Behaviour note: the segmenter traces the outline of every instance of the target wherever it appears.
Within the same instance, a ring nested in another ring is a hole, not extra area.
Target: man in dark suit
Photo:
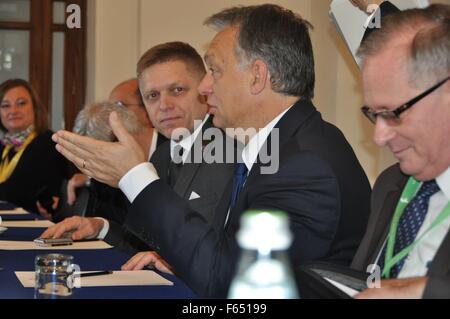
[[[207,113],[206,99],[198,94],[196,88],[206,72],[202,59],[195,49],[186,43],[178,42],[168,42],[153,47],[143,54],[137,65],[137,72],[140,90],[151,121],[161,134],[168,138],[153,155],[151,160],[162,182],[170,186],[179,197],[189,201],[189,206],[201,213],[208,224],[212,221],[216,207],[225,187],[233,174],[233,164],[226,164],[224,159],[218,163],[207,165],[205,161],[195,162],[193,158],[196,147],[206,148],[211,140],[204,139],[206,131],[213,128],[212,119]],[[127,238],[122,236],[118,237],[119,231],[110,232],[106,239],[118,244],[112,237]],[[187,135],[180,140],[176,135],[179,128],[187,130]],[[132,185],[124,186],[130,192],[131,188],[138,187],[140,181],[134,179]],[[141,179],[145,183],[145,170]],[[149,234],[140,234],[145,238]]]
[[[370,185],[351,147],[337,128],[323,120],[311,102],[314,89],[314,62],[309,32],[309,23],[290,11],[274,5],[263,5],[252,7],[234,8],[220,12],[207,20],[207,24],[217,26],[220,30],[211,43],[205,57],[209,70],[199,87],[200,93],[207,96],[214,124],[222,128],[235,128],[234,136],[245,145],[242,155],[243,162],[236,165],[235,175],[218,206],[212,226],[206,224],[202,216],[193,210],[160,180],[154,169],[150,168],[147,185],[137,194],[126,194],[133,203],[128,226],[139,236],[149,234],[144,240],[151,243],[188,285],[201,296],[225,297],[234,272],[240,251],[235,238],[241,215],[248,209],[281,210],[288,212],[294,237],[290,253],[294,265],[316,259],[332,260],[338,263],[349,264],[363,234],[369,211]],[[100,143],[66,132],[60,132],[55,138],[59,144],[58,148],[65,156],[78,165],[86,161],[85,170],[111,185],[134,179],[133,169],[143,159],[129,147]],[[120,122],[112,117],[112,124],[121,142],[129,139]],[[88,150],[95,148],[109,151],[109,156],[93,156]],[[127,159],[127,164],[111,161],[112,157]],[[148,202],[157,202],[157,206],[149,209]]]
[[[208,147],[210,141],[204,133],[213,128],[212,117],[207,114],[207,107],[205,98],[199,95],[196,89],[206,71],[201,57],[190,45],[180,42],[170,42],[151,47],[139,60],[137,68],[139,84],[148,114],[154,126],[167,140],[156,149],[150,160],[156,169],[163,182],[168,184],[180,198],[189,201],[189,205],[201,214],[207,223],[211,223],[219,200],[233,172],[233,163],[226,164],[224,159],[216,163],[208,164],[204,161],[194,162],[193,158],[195,146],[201,149]],[[147,247],[131,234],[119,223],[112,220],[102,219],[82,219],[78,217],[65,222],[79,222],[85,227],[98,229],[108,243],[121,248],[130,253],[152,247]],[[176,129],[185,129],[188,133],[182,140],[176,139]],[[139,254],[139,260],[148,258],[152,258],[152,253]],[[177,160],[178,150],[181,146],[185,155]],[[140,182],[135,179],[128,189],[135,187]],[[220,153],[225,156],[225,148],[230,145],[224,145],[224,150]],[[234,151],[232,144],[230,150]],[[230,142],[230,138],[225,141]],[[147,203],[151,207],[151,202]]]
[[[371,215],[366,233],[352,264],[353,268],[365,271],[378,266],[384,278],[390,278],[381,282],[381,289],[369,289],[359,294],[358,298],[450,298],[450,203],[450,129],[448,123],[450,116],[450,35],[449,30],[450,6],[436,5],[425,9],[409,10],[384,18],[381,31],[374,31],[361,45],[360,54],[363,59],[362,76],[365,99],[368,106],[363,108],[364,114],[376,125],[374,139],[378,146],[388,146],[399,161],[380,175],[374,187]]]

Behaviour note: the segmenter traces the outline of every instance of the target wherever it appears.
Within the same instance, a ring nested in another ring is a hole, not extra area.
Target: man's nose
[[[376,121],[374,135],[373,139],[378,146],[382,147],[386,146],[389,141],[396,135],[395,131],[383,118],[379,117]]]
[[[174,98],[169,95],[171,94],[161,94],[160,99],[160,104],[159,106],[160,110],[169,110],[174,108],[173,99]]]
[[[208,96],[209,95],[213,93],[212,85],[213,81],[212,75],[210,73],[206,73],[199,85],[198,87],[198,91],[200,95]]]

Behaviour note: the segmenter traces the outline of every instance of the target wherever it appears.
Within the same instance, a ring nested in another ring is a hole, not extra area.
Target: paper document
[[[112,248],[112,246],[101,240],[96,241],[74,242],[72,245],[56,246],[47,247],[39,246],[32,241],[4,241],[0,240],[0,250],[68,250],[105,249]]]
[[[54,223],[47,220],[35,220],[31,221],[4,221],[0,224],[4,227],[8,227],[27,228],[47,228],[54,225]]]
[[[358,8],[352,5],[349,0],[333,0],[331,4],[329,14],[345,41],[356,62],[359,64],[359,60],[356,55],[356,53],[361,43],[361,41],[366,30],[365,25],[368,20],[369,16]],[[429,5],[428,0],[389,0],[401,10],[418,7],[425,7]],[[382,26],[382,20],[381,22],[381,28]]]
[[[325,279],[337,288],[351,297],[353,297],[357,294],[360,292],[356,290],[346,286],[340,283],[325,277],[322,277]]]
[[[0,215],[6,216],[9,215],[26,215],[30,213],[28,212],[22,208],[15,208],[17,209],[9,210],[0,210]]]
[[[77,284],[77,280],[80,280],[81,287],[96,287],[119,286],[140,286],[159,285],[170,286],[174,284],[153,271],[147,270],[141,270],[139,271],[114,271],[113,274],[107,275],[89,277],[76,279],[74,283]],[[18,279],[25,288],[33,288],[35,283],[35,272],[15,272]]]

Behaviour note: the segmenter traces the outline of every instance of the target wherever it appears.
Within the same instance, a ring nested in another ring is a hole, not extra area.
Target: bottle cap
[[[289,228],[289,222],[287,214],[285,212],[277,211],[246,211],[241,218],[241,227],[237,235],[238,242],[242,248],[249,249],[255,249],[264,254],[268,254],[272,250],[283,250],[288,249],[292,241],[292,234]]]

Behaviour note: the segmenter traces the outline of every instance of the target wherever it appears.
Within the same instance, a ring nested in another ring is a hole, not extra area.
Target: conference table
[[[37,255],[52,253],[59,253],[73,255],[75,263],[79,265],[82,270],[118,270],[131,257],[115,248],[105,249],[81,250],[11,250],[4,250],[0,249],[0,299],[34,299],[34,288],[24,288],[16,276],[14,271],[34,271],[34,260]],[[71,298],[78,299],[172,299],[192,299],[197,297],[177,276],[162,273],[157,271],[158,274],[172,282],[173,286],[127,286],[105,287],[87,287],[75,288]],[[41,228],[27,228],[9,227],[6,231],[0,235],[0,240],[17,241],[31,241],[39,236],[45,230]],[[1,217],[5,221],[29,220],[42,219],[38,215],[31,213],[27,215],[5,215]],[[15,209],[14,205],[3,202],[0,205],[0,216],[2,210]]]

